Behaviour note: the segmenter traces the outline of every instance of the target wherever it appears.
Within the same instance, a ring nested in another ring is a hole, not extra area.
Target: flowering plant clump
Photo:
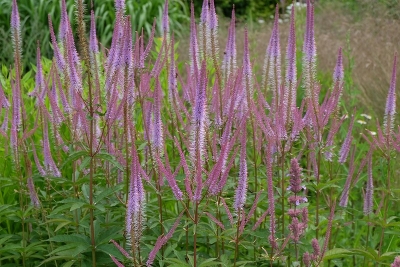
[[[396,105],[396,55],[382,128],[377,122],[376,133],[368,131],[354,137],[356,109],[347,121],[342,113],[345,76],[343,52],[339,49],[331,87],[324,94],[317,77],[317,49],[314,31],[314,4],[307,0],[301,73],[297,67],[296,27],[295,18],[297,5],[291,5],[289,36],[285,56],[282,60],[278,6],[260,80],[255,76],[247,28],[242,37],[237,36],[233,9],[224,55],[220,60],[218,19],[214,0],[204,0],[200,20],[196,21],[192,2],[189,50],[190,61],[184,68],[176,62],[175,43],[177,38],[170,29],[168,0],[162,12],[161,38],[155,38],[156,23],[147,37],[142,29],[132,29],[131,17],[125,13],[126,1],[115,1],[116,17],[111,45],[108,49],[98,44],[94,11],[87,11],[83,0],[76,0],[76,31],[68,15],[65,0],[61,0],[61,23],[57,36],[49,14],[49,32],[54,53],[53,60],[42,59],[38,42],[35,76],[22,71],[21,60],[23,56],[17,0],[13,0],[11,23],[14,65],[11,69],[3,67],[0,78],[1,138],[3,142],[1,170],[0,247],[0,265],[44,266],[199,266],[320,266],[331,263],[345,266],[398,265],[399,244],[393,244],[393,233],[399,232],[396,183],[393,178],[396,171],[396,153],[400,151],[400,132],[395,123]],[[242,66],[238,64],[236,38],[244,39]],[[90,13],[89,33],[84,16]]]

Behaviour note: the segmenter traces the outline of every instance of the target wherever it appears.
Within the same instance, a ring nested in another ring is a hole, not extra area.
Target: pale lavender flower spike
[[[339,163],[343,164],[344,162],[345,164],[348,155],[353,137],[352,136],[352,130],[354,123],[354,116],[352,116],[347,135],[343,144],[340,150],[339,155]]]
[[[223,67],[225,74],[225,79],[226,79],[235,71],[237,67],[236,62],[236,40],[235,19],[235,11],[234,6],[232,10],[232,15],[228,33],[228,38],[225,50],[223,65],[222,67]]]
[[[197,75],[199,67],[199,50],[197,36],[196,24],[195,20],[194,11],[194,5],[192,0],[191,5],[191,16],[190,37],[190,46],[189,50],[190,58],[190,63],[191,75],[196,74],[197,77]]]
[[[12,5],[11,22],[11,28],[18,31],[19,33],[20,29],[20,20],[18,8],[17,1],[15,0],[13,0]]]
[[[273,101],[272,105],[275,112],[277,111],[278,105],[280,101],[281,75],[281,53],[280,49],[279,26],[279,8],[277,4],[276,8],[274,25],[272,33],[270,42],[269,51],[267,51],[269,63],[268,68],[268,78],[267,87],[272,91],[273,97]]]
[[[400,256],[397,256],[394,261],[391,265],[391,267],[400,267]]]
[[[176,75],[177,75],[175,63],[175,55],[172,51],[171,53],[170,64],[169,74],[168,85],[168,99],[172,107],[175,101],[177,90],[177,82]],[[171,42],[171,48],[173,52],[174,44],[174,35],[172,35]]]
[[[158,77],[156,80],[156,84],[154,94],[153,116],[153,122],[151,128],[153,149],[158,152],[162,151],[164,146],[163,143],[163,130],[161,118],[161,87]]]
[[[214,0],[210,0],[210,11],[209,26],[211,30],[217,30],[218,26],[218,20],[215,8]]]
[[[48,15],[49,27],[52,44],[54,52],[54,56],[56,60],[57,66],[59,71],[61,72],[65,69],[66,65],[65,61],[59,49],[54,31],[50,15]]]
[[[121,12],[123,13],[125,9],[125,0],[115,0],[115,8],[117,12]]]
[[[246,201],[247,191],[247,173],[246,152],[246,128],[243,128],[243,132],[241,138],[241,145],[240,164],[239,175],[239,179],[237,187],[236,192],[234,203],[234,208],[236,212],[239,212],[243,207]]]
[[[4,91],[2,87],[1,82],[0,83],[0,108],[2,107],[7,109],[10,108],[10,104],[6,97],[4,93]]]
[[[290,186],[286,189],[289,190],[295,194],[300,193],[303,188],[303,186],[301,184],[302,180],[301,179],[301,169],[298,162],[297,158],[293,158],[291,161],[290,178]]]
[[[65,0],[62,0],[61,3],[61,13],[59,31],[59,41],[62,42],[65,40],[67,33],[69,29],[69,18],[67,12],[66,4]]]
[[[285,83],[284,100],[284,104],[288,106],[287,112],[289,113],[285,115],[289,118],[292,109],[296,108],[296,101],[297,93],[296,95],[297,81],[296,55],[296,44],[295,21],[295,11],[293,5],[291,13],[291,19],[290,32],[288,40],[286,56],[286,72]]]
[[[343,82],[344,78],[344,72],[343,61],[342,48],[339,48],[336,65],[334,71],[333,75],[333,79],[334,83],[339,83],[339,86],[341,86]]]
[[[35,189],[32,177],[29,177],[27,180],[27,185],[29,192],[30,197],[32,205],[36,208],[40,208],[40,201],[39,201],[37,193]]]
[[[203,2],[201,14],[200,19],[201,23],[205,24],[208,23],[209,17],[209,4],[208,0],[204,0]]]
[[[389,134],[392,130],[394,122],[396,110],[396,82],[397,60],[397,54],[395,54],[393,66],[392,75],[390,86],[387,98],[386,103],[384,118],[384,130],[385,134]]]
[[[43,129],[43,147],[44,163],[44,167],[47,173],[56,177],[61,177],[61,174],[52,157],[50,149],[50,145],[48,132],[48,128],[46,120],[44,120]]]
[[[168,6],[168,0],[166,0],[165,3],[163,12],[162,21],[162,28],[164,35],[168,35],[169,33],[169,23]]]
[[[95,17],[93,9],[91,12],[91,20],[90,37],[89,50],[93,53],[95,54],[98,53],[98,48],[97,39],[96,30]]]
[[[207,82],[206,63],[207,62],[203,61],[200,73],[200,79],[198,83],[195,102],[195,105],[193,109],[192,122],[192,131],[191,135],[192,145],[190,151],[191,156],[193,160],[200,160],[202,165],[204,153],[206,131],[207,121],[207,112],[206,110],[207,100],[206,92]]]

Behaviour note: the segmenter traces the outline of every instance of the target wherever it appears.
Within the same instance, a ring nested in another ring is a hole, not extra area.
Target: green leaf
[[[200,264],[199,267],[213,266],[218,265],[222,262],[216,261],[215,262],[216,258],[210,258],[208,259],[207,259]]]
[[[341,258],[347,256],[349,255],[347,254],[352,254],[350,250],[339,248],[334,248],[326,252],[323,258],[325,260],[333,259],[337,258]]]
[[[69,154],[68,158],[64,161],[62,167],[60,168],[64,168],[66,166],[70,166],[71,164],[71,163],[84,156],[88,156],[88,152],[83,150],[79,151],[76,151]]]
[[[109,162],[122,171],[124,170],[122,166],[115,158],[115,157],[105,152],[100,152],[95,156],[98,158],[103,160],[107,162]]]

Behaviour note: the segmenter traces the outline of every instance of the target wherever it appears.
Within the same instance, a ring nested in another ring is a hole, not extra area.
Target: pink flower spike
[[[246,128],[243,128],[243,132],[240,140],[241,146],[240,162],[239,175],[238,184],[236,190],[235,198],[234,203],[234,208],[236,212],[240,212],[240,211],[243,207],[246,201],[247,193],[247,178],[246,147]]]
[[[339,153],[339,158],[338,162],[342,164],[345,163],[350,149],[351,143],[353,139],[352,134],[352,130],[354,123],[354,115],[353,115],[350,123],[346,138],[345,137],[344,143],[343,143]]]
[[[339,86],[341,86],[343,82],[344,78],[344,72],[343,61],[342,48],[339,48],[336,64],[334,71],[333,78],[334,83],[339,83]]]
[[[66,0],[62,0],[61,3],[61,12],[60,21],[59,32],[59,36],[60,42],[64,42],[64,41],[66,38],[67,33],[70,28],[70,24],[68,15],[67,10],[66,4]]]
[[[218,20],[215,8],[214,0],[210,0],[210,10],[209,26],[211,30],[217,30],[218,28]]]
[[[39,200],[38,197],[37,193],[35,189],[32,177],[29,177],[27,180],[27,185],[29,192],[30,197],[32,205],[37,209],[40,208],[41,205]]]
[[[168,6],[168,0],[165,0],[164,8],[163,12],[162,21],[162,30],[164,35],[168,35],[169,33],[169,23]]]
[[[66,64],[64,59],[59,49],[56,38],[55,36],[51,18],[49,14],[48,16],[49,27],[52,44],[52,45],[54,52],[54,56],[56,60],[57,66],[59,71],[62,72],[65,68]]]
[[[125,9],[125,0],[115,0],[115,8],[117,13],[123,13]]]
[[[15,0],[13,0],[12,4],[11,21],[11,28],[18,31],[19,33],[20,29],[20,20],[18,8],[17,1]]]
[[[94,12],[92,9],[91,14],[91,20],[90,37],[89,49],[92,53],[97,54],[98,52],[98,48],[96,30],[96,24]]]
[[[396,109],[396,82],[397,60],[397,54],[395,54],[393,65],[392,76],[389,90],[387,98],[386,103],[384,118],[384,132],[387,136],[392,131],[395,117]]]
[[[287,108],[286,107],[284,111],[285,115],[285,122],[291,117],[292,110],[296,108],[296,99],[297,95],[296,91],[297,87],[297,78],[296,55],[296,45],[295,22],[295,17],[294,6],[292,7],[291,18],[290,33],[289,35],[286,54],[286,75],[285,79],[284,100],[284,104]]]
[[[199,50],[197,36],[196,21],[195,23],[194,7],[193,0],[191,3],[191,14],[190,35],[190,46],[189,50],[190,58],[190,66],[191,74],[196,76],[197,78],[199,66]]]

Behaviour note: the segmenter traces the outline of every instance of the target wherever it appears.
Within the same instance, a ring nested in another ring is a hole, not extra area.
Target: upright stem
[[[386,223],[388,210],[389,201],[390,183],[390,170],[391,172],[390,163],[391,159],[390,156],[390,152],[389,150],[387,157],[387,174],[386,189],[387,191],[385,195],[384,196],[384,217],[383,219],[384,223],[384,227],[382,227],[380,239],[379,250],[379,255],[381,255],[384,241],[384,232],[386,227]],[[388,139],[389,141],[389,136]]]
[[[195,224],[194,239],[194,244],[193,242],[194,249],[193,247],[194,251],[193,257],[194,255],[193,262],[194,260],[193,266],[196,267],[197,267],[197,233],[198,215],[198,203],[196,200],[195,205],[195,218],[194,222]]]
[[[234,267],[236,267],[236,263],[238,256],[238,250],[239,236],[240,220],[241,210],[238,210],[238,213],[237,228],[235,242],[235,246],[234,263]]]

